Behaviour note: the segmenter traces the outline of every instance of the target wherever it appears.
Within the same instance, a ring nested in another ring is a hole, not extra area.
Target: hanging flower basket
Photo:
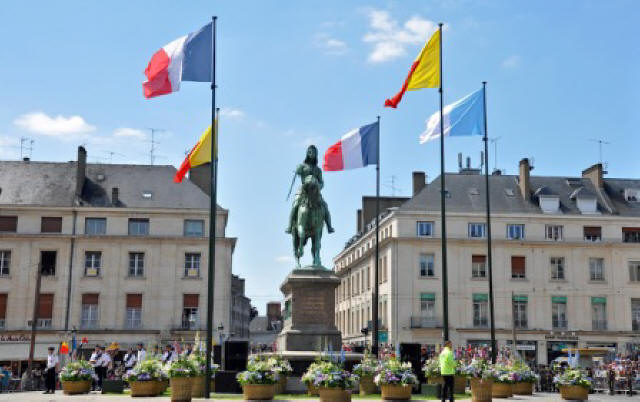
[[[492,393],[493,379],[470,378],[472,398],[472,402],[488,402],[492,401]]]
[[[87,380],[81,380],[77,381],[62,381],[62,387],[64,394],[69,395],[84,394],[89,392],[91,387],[91,381]]]
[[[360,395],[369,395],[377,393],[377,388],[371,375],[366,375],[368,376],[362,376],[359,381],[359,391]]]
[[[494,381],[492,387],[492,396],[495,398],[508,398],[513,396],[512,386],[513,385],[509,383],[497,382]]]
[[[583,386],[577,385],[559,385],[559,387],[562,399],[569,400],[588,400],[588,396],[589,388]]]
[[[390,384],[382,384],[381,389],[382,399],[389,400],[407,400],[411,399],[412,385]]]
[[[521,381],[513,384],[512,387],[513,393],[516,395],[532,395],[533,393],[533,382]]]
[[[320,402],[351,402],[351,393],[349,390],[345,390],[340,388],[320,387],[318,389],[320,400]]]
[[[246,400],[270,400],[274,398],[275,392],[275,384],[245,384],[242,386],[243,390],[243,398]]]

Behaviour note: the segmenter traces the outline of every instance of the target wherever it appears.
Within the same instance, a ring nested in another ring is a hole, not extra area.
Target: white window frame
[[[486,224],[484,223],[469,223],[468,226],[468,237],[471,238],[485,238],[486,236]]]
[[[473,262],[472,260],[472,278],[476,278],[485,279],[487,278],[487,260],[485,255],[485,260],[483,263],[477,262]]]
[[[185,253],[185,257],[184,274],[185,277],[199,277],[200,275],[201,257],[201,253],[197,253],[193,252],[194,253]],[[195,273],[192,271],[195,270]]]
[[[435,300],[422,300],[421,298],[420,303],[420,311],[421,317],[428,319],[436,319]]]
[[[417,221],[416,224],[416,235],[419,237],[433,237],[434,235],[434,222],[430,221]]]
[[[100,217],[85,217],[85,235],[105,235],[106,233],[107,219]],[[96,230],[99,228],[104,230]],[[97,224],[100,223],[100,225]]]
[[[628,262],[629,272],[630,278],[630,282],[640,282],[640,260],[633,260]]]
[[[507,239],[512,240],[524,240],[525,238],[525,224],[507,224]]]
[[[566,265],[564,257],[550,257],[551,280],[566,280]]]
[[[430,253],[421,253],[419,257],[419,276],[422,278],[430,278],[435,277],[435,255]]]
[[[592,301],[591,305],[592,327],[593,330],[607,330],[607,307],[606,303],[593,303]]]
[[[101,275],[101,261],[102,251],[85,251],[85,263],[84,276],[96,277]],[[89,275],[88,270],[95,269],[95,274]]]
[[[11,250],[0,250],[0,276],[9,276],[10,274],[11,252]]]
[[[545,225],[545,240],[554,241],[562,241],[563,239],[563,226],[561,225]]]
[[[488,301],[473,301],[472,309],[473,319],[473,328],[484,328],[488,326]]]
[[[99,304],[82,304],[81,315],[81,328],[86,329],[93,329],[98,327],[99,321]]]
[[[145,252],[129,252],[128,277],[144,277],[145,272],[144,267]],[[131,265],[133,261],[133,266]]]
[[[590,281],[596,281],[601,282],[605,280],[604,263],[604,258],[596,257],[589,257],[589,275]]]
[[[567,302],[552,302],[552,312],[551,316],[552,320],[552,329],[568,329],[567,310]]]
[[[635,331],[639,331],[640,329],[640,298],[632,298],[631,301],[632,326],[632,330]]]
[[[199,325],[199,307],[183,307],[182,314],[182,324],[181,322],[182,329],[197,329]]]
[[[528,328],[528,301],[513,301],[514,317],[514,323],[516,327],[520,329],[524,329]]]
[[[126,307],[126,313],[125,324],[126,328],[132,329],[141,328],[142,326],[142,308],[136,307]]]
[[[128,225],[128,235],[133,236],[148,236],[150,231],[150,220],[146,218],[129,218]]]

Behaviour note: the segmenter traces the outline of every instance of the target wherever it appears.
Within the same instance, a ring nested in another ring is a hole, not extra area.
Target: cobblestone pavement
[[[153,401],[158,402],[171,400],[167,397],[141,398],[132,398],[128,395],[103,395],[96,393],[92,393],[87,395],[65,396],[60,390],[54,395],[46,395],[39,392],[27,392],[7,394],[0,394],[0,401],[32,401],[36,402],[61,401],[68,401],[81,402],[88,401],[121,402],[142,402]],[[561,401],[559,394],[553,393],[537,393],[532,396],[518,396],[507,399],[494,399],[494,401],[534,401],[538,402],[551,401]],[[589,394],[589,401],[593,402],[608,401],[640,401],[640,395],[635,395],[631,397],[622,394],[611,396],[603,394]],[[234,397],[227,399],[223,398],[209,399],[210,401],[219,400],[240,400],[238,395],[234,395]],[[293,399],[291,401],[316,401],[319,399]],[[375,400],[355,399],[353,400],[367,402],[380,401],[380,399]],[[193,401],[206,401],[203,399],[194,397]],[[471,399],[463,399],[460,401],[471,401]],[[284,398],[275,401],[286,401]]]

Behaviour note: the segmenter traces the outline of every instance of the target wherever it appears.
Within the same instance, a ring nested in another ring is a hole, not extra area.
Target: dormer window
[[[626,188],[624,192],[625,199],[627,202],[634,203],[640,203],[640,189],[636,188]]]
[[[570,199],[575,200],[577,208],[579,209],[582,214],[598,214],[597,205],[597,199],[594,193],[584,188],[579,188],[570,195]]]
[[[539,205],[543,213],[548,214],[555,214],[560,212],[559,207],[560,207],[559,196],[547,187],[540,187],[535,191],[534,196],[538,198]]]

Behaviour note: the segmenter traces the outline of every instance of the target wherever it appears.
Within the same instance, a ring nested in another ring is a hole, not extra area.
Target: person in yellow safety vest
[[[441,401],[445,402],[448,394],[450,402],[454,402],[454,379],[456,363],[454,359],[452,348],[452,342],[448,340],[444,343],[443,349],[439,355],[439,363],[441,376],[443,377],[444,382],[441,394]]]

